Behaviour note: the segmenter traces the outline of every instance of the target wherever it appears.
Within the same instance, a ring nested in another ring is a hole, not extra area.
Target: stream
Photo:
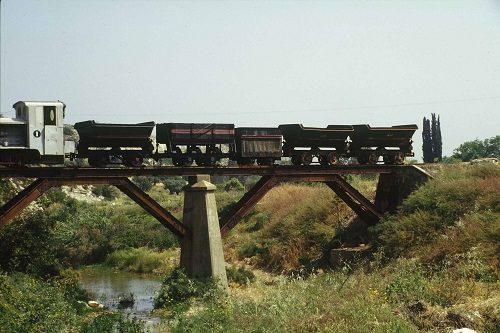
[[[147,328],[151,328],[155,325],[160,323],[161,319],[150,314],[153,309],[155,293],[160,290],[161,281],[160,277],[149,275],[145,276],[133,273],[114,270],[96,267],[88,267],[80,270],[80,280],[82,287],[96,296],[94,300],[113,310],[120,310],[124,313],[145,321]],[[135,302],[129,306],[120,306],[120,298],[127,298],[132,294]]]

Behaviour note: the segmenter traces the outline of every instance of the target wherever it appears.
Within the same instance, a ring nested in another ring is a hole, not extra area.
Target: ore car
[[[262,165],[273,165],[277,160],[281,160],[282,152],[282,138],[281,131],[277,128],[259,128],[241,127],[235,129],[235,147],[236,149],[232,159],[236,161],[240,165],[253,165],[257,160],[257,164]]]
[[[325,128],[305,127],[301,124],[278,125],[284,137],[283,154],[284,157],[291,157],[293,165],[308,165],[312,163],[315,156],[322,165],[333,165],[338,164],[341,157],[347,156],[348,150],[348,137],[353,131],[353,127],[349,125],[330,125]]]
[[[406,157],[414,156],[411,137],[418,128],[416,124],[406,125],[401,125],[389,127],[372,127],[366,125],[353,125],[354,132],[350,135],[351,141],[349,149],[351,157],[356,157],[359,164],[377,164],[381,156],[385,164],[403,164]]]
[[[156,125],[156,136],[157,144],[165,144],[167,149],[166,153],[157,155],[159,158],[164,157],[171,157],[174,165],[181,165],[190,166],[195,160],[197,165],[201,166],[208,165],[215,165],[221,158],[230,157],[230,153],[222,151],[222,145],[228,145],[230,151],[234,151],[234,124],[192,123],[165,123]]]
[[[110,164],[120,164],[137,167],[142,165],[144,158],[152,157],[154,147],[151,140],[151,134],[155,124],[154,122],[149,122],[134,124],[119,124],[99,123],[92,120],[75,123],[74,128],[78,132],[80,139],[77,148],[77,158],[88,158],[88,162],[91,166],[100,167]]]

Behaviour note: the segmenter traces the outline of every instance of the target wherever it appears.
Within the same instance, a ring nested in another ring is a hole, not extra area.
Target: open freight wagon
[[[353,131],[353,127],[349,125],[330,125],[325,128],[305,127],[301,124],[288,124],[279,126],[285,141],[283,148],[283,157],[291,157],[293,165],[308,165],[312,163],[315,156],[322,165],[334,165],[339,163],[341,157],[346,157],[348,146],[348,137]]]
[[[152,157],[154,147],[150,137],[155,125],[154,121],[135,124],[120,124],[98,123],[92,120],[75,123],[74,127],[77,131],[80,138],[77,148],[78,158],[88,158],[88,161],[91,166],[104,166],[110,164],[121,164],[138,167],[143,163],[144,158]]]
[[[403,164],[406,157],[410,157],[414,156],[412,144],[412,137],[418,126],[414,124],[408,125],[401,125],[389,127],[372,127],[369,125],[366,124],[362,125],[353,125],[354,130],[350,137],[351,141],[349,149],[349,153],[352,157],[356,157],[359,164],[377,164],[381,156],[385,164]]]
[[[222,145],[229,145],[229,151],[234,151],[234,124],[194,123],[164,123],[156,125],[157,144],[166,144],[166,152],[162,154],[158,154],[158,158],[172,158],[173,165],[180,166],[190,166],[195,160],[197,165],[201,166],[208,165],[213,165],[222,158],[230,157],[230,152],[223,152]]]

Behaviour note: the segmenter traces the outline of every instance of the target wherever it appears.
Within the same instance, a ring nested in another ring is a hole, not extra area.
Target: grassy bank
[[[159,252],[153,251],[144,247],[139,248],[131,248],[117,251],[112,253],[107,256],[104,265],[115,269],[142,274],[154,274],[161,275],[166,274],[174,269],[179,263],[180,253],[179,249],[172,249]]]
[[[487,333],[500,332],[500,168],[494,165],[478,166],[453,165],[441,168],[435,173],[436,179],[423,186],[407,199],[395,215],[385,217],[378,226],[371,230],[371,240],[377,249],[372,260],[346,262],[335,270],[310,275],[280,276],[273,279],[232,289],[227,297],[211,297],[209,293],[191,299],[187,312],[180,311],[175,302],[165,308],[173,332],[395,332],[448,332],[456,328],[466,327]],[[350,213],[341,203],[335,206],[335,199],[328,188],[321,186],[304,186],[289,184],[273,189],[245,220],[232,232],[225,245],[226,257],[236,262],[245,262],[276,270],[300,272],[300,267],[321,257],[336,236],[334,230],[342,230]],[[366,181],[363,190],[369,197],[374,189]]]

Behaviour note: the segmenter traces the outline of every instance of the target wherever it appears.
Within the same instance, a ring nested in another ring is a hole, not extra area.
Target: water
[[[113,310],[120,310],[127,314],[145,321],[147,327],[151,327],[161,322],[160,318],[149,315],[153,309],[155,293],[159,292],[161,281],[159,277],[153,276],[145,276],[132,273],[99,268],[86,268],[80,271],[80,280],[83,288],[89,291],[96,296],[94,300]],[[134,305],[121,309],[119,305],[120,297],[128,296],[132,293],[134,300]]]

